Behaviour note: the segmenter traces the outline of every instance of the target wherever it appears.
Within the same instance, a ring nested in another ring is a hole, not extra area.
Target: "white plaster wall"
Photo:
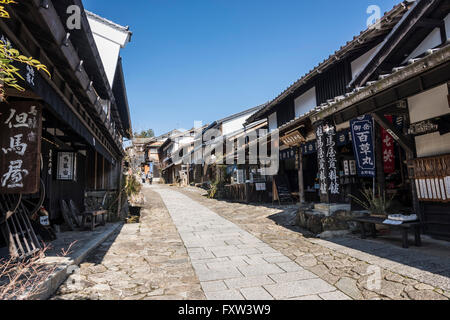
[[[119,30],[105,23],[103,23],[95,19],[88,15],[88,19],[100,56],[109,82],[111,86],[113,82],[118,61],[120,50],[129,40],[129,33],[124,31]]]
[[[120,49],[120,46],[110,41],[103,37],[94,34],[94,39],[96,43],[107,77],[110,84],[112,86],[114,79],[115,73],[117,66]]]
[[[223,123],[222,126],[222,134],[225,135],[232,133],[244,128],[244,124],[248,118],[253,114],[249,113],[240,117]]]
[[[269,132],[271,132],[277,129],[278,127],[277,118],[277,114],[276,112],[272,114],[271,114],[268,119],[269,125]]]
[[[448,99],[448,88],[446,84],[408,98],[408,103],[410,115],[410,122],[414,123],[440,116],[450,113],[450,109]]]
[[[373,48],[352,62],[351,61],[352,79],[353,79],[361,72],[370,60],[370,59],[374,53],[381,45],[380,43],[379,45]]]
[[[439,28],[435,28],[422,42],[408,57],[405,61],[405,62],[409,60],[410,59],[415,58],[419,56],[428,50],[438,46],[442,43],[441,39],[440,30]]]
[[[419,158],[424,157],[428,157],[435,156],[443,154],[447,154],[450,153],[450,134],[440,135],[439,132],[434,133],[416,137],[416,144],[417,154]]]
[[[313,109],[317,106],[316,96],[316,92],[315,87],[314,87],[309,90],[297,98],[295,100],[295,116],[298,117],[304,114]]]

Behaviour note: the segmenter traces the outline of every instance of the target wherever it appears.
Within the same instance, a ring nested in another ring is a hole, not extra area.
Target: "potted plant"
[[[371,216],[387,218],[388,216],[388,209],[391,207],[393,198],[392,197],[388,198],[386,192],[382,192],[380,187],[377,194],[371,188],[367,189],[365,188],[361,193],[363,198],[359,198],[353,195],[350,195],[351,198],[355,200],[355,201],[369,212]]]
[[[134,174],[130,174],[126,176],[124,189],[127,196],[130,201],[130,214],[134,216],[139,216],[140,214],[141,207],[137,205],[137,201],[136,199],[139,194],[140,194],[142,187],[141,183],[138,180]]]

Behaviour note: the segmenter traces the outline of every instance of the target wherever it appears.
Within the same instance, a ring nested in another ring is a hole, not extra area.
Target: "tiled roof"
[[[124,32],[132,33],[132,32],[128,30],[130,29],[129,26],[122,26],[112,21],[102,17],[89,11],[85,10],[85,12],[88,17],[93,19],[97,21],[108,25],[112,27],[117,30]]]
[[[338,50],[320,63],[302,77],[288,87],[277,97],[267,104],[267,106],[249,118],[249,122],[256,120],[260,116],[269,111],[291,93],[309,81],[314,76],[321,73],[329,66],[340,60],[343,57],[353,50],[358,48],[367,41],[375,38],[394,27],[407,11],[409,7],[414,1],[404,1],[394,7],[391,11],[385,13],[378,23],[378,28],[370,27],[363,31],[358,35],[354,37]]]
[[[429,49],[422,55],[415,59],[411,59],[404,64],[397,67],[393,68],[391,73],[380,75],[378,81],[370,81],[365,84],[365,86],[356,88],[351,92],[346,94],[347,95],[337,97],[317,107],[313,110],[298,118],[302,118],[309,116],[313,121],[320,120],[321,117],[317,118],[318,113],[329,110],[333,108],[337,109],[337,104],[350,100],[354,98],[363,91],[366,91],[373,95],[374,90],[380,91],[380,83],[391,78],[392,78],[408,68],[412,70],[417,65],[424,61],[426,59],[430,59],[434,57],[442,56],[442,60],[447,63],[450,59],[450,38],[445,44],[434,49]],[[430,68],[435,67],[426,63],[426,67],[421,68],[420,72],[423,72]]]

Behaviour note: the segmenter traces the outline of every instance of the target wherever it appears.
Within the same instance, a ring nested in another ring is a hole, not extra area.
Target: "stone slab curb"
[[[124,225],[122,223],[109,224],[104,231],[100,234],[96,236],[80,249],[76,252],[74,257],[67,261],[67,260],[59,266],[56,270],[38,289],[39,293],[36,294],[31,297],[30,296],[30,300],[46,300],[52,296],[58,289],[61,284],[69,277],[68,268],[71,266],[77,266],[81,264],[87,257],[90,253],[96,249],[104,242],[119,228]]]

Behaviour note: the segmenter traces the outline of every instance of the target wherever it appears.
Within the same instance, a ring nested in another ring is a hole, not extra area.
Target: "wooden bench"
[[[68,211],[79,227],[83,229],[85,228],[87,223],[89,228],[91,231],[95,230],[95,227],[100,225],[105,226],[108,213],[108,211],[101,208],[99,210],[95,210],[80,212],[76,206],[73,200],[69,200],[69,205],[70,209],[68,208],[66,209],[65,201],[63,199],[62,203],[63,211]],[[81,221],[79,221],[79,217],[81,217]],[[74,230],[74,227],[71,228]]]
[[[403,248],[409,248],[408,239],[408,234],[411,229],[414,233],[415,237],[415,244],[418,248],[422,245],[421,238],[421,230],[422,222],[405,222],[400,225],[394,225],[383,223],[387,218],[369,217],[362,217],[358,218],[352,219],[352,221],[357,222],[360,226],[362,239],[366,239],[366,235],[365,224],[371,225],[371,235],[376,239],[376,230],[375,225],[382,225],[387,226],[394,229],[400,229],[402,232]]]
[[[87,211],[82,213],[82,224],[84,227],[89,220],[89,226],[91,231],[92,231],[96,228],[95,227],[100,225],[105,227],[106,223],[106,219],[108,212],[107,210],[99,210],[95,211]],[[100,218],[102,219],[97,219]]]

